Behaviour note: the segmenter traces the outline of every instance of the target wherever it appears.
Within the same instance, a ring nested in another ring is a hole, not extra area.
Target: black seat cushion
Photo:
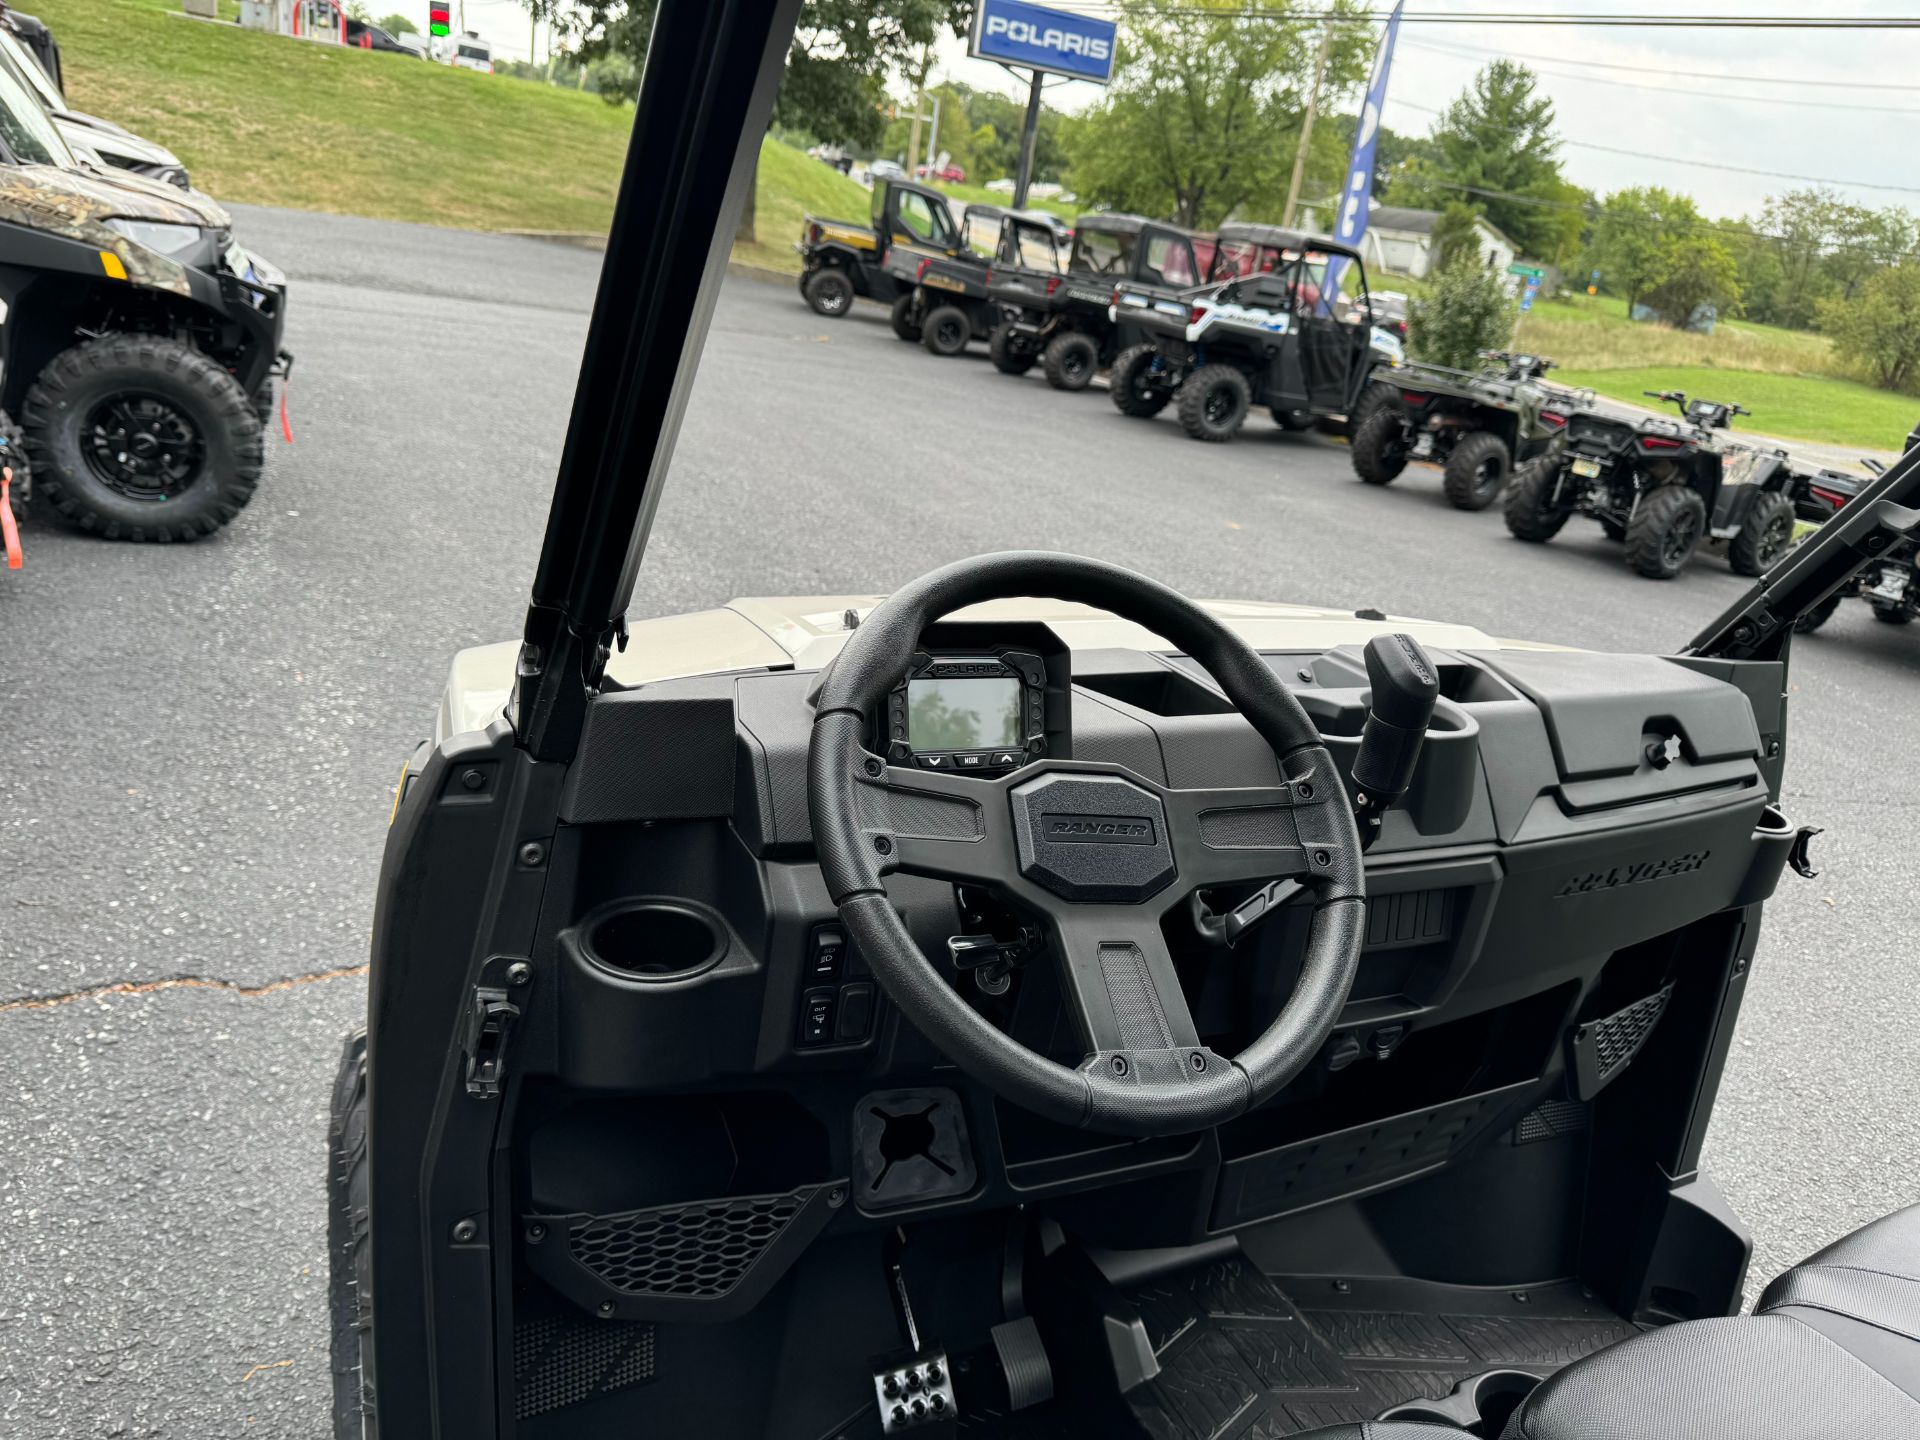
[[[1770,1285],[1753,1316],[1679,1323],[1622,1342],[1568,1367],[1529,1396],[1508,1424],[1502,1440],[1863,1440],[1920,1435],[1920,1206],[1871,1224],[1820,1252]]]
[[[1445,1440],[1449,1436],[1458,1436],[1466,1434],[1450,1426],[1421,1422],[1372,1422],[1344,1424],[1295,1434],[1290,1440]]]

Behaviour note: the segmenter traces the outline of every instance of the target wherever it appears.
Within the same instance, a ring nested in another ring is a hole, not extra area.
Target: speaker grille
[[[710,1298],[728,1294],[794,1218],[813,1191],[807,1190],[784,1194],[723,1199],[581,1218],[570,1230],[569,1241],[575,1261],[613,1288],[634,1295]]]
[[[514,1337],[515,1412],[521,1420],[571,1406],[594,1396],[631,1388],[655,1378],[655,1328],[651,1323],[587,1320],[562,1312],[525,1316],[516,1322]]]

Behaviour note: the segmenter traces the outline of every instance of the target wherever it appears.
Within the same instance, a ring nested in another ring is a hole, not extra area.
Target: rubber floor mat
[[[1390,1407],[1419,1398],[1443,1399],[1462,1379],[1506,1367],[1545,1376],[1574,1360],[1637,1332],[1572,1283],[1505,1292],[1398,1280],[1270,1279],[1239,1256],[1133,1286],[1126,1293],[1140,1311],[1162,1372],[1128,1398],[1136,1420],[1151,1440],[1274,1440],[1321,1426],[1371,1420]]]

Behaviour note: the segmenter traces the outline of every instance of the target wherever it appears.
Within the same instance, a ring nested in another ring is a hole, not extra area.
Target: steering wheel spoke
[[[856,806],[864,837],[874,853],[881,874],[898,872],[963,882],[1002,883],[1017,870],[1005,783],[901,766],[889,766],[867,753],[856,771]]]
[[[1348,803],[1337,773],[1320,749],[1294,755],[1286,766],[1287,780],[1271,787],[1172,789],[1163,793],[1170,830],[1179,838],[1179,883],[1186,890],[1296,877],[1311,885],[1316,878],[1341,872],[1340,859],[1350,852],[1326,810]]]

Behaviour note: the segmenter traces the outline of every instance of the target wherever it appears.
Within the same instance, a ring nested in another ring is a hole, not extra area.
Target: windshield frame
[[[0,48],[0,110],[24,132],[26,137],[41,146],[46,158],[23,153],[11,137],[0,136],[0,146],[13,163],[46,165],[72,171],[81,170],[80,161],[59,130],[57,122],[29,80],[20,75],[10,55]],[[29,55],[25,62],[38,68]]]

